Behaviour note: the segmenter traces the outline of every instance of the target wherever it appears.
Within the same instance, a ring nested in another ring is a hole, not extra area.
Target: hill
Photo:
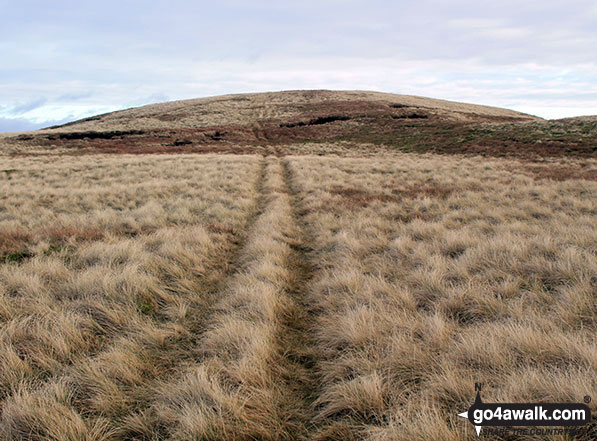
[[[231,95],[154,104],[96,116],[39,131],[5,137],[5,142],[24,148],[32,147],[63,148],[73,153],[105,152],[110,153],[159,153],[206,152],[250,153],[262,150],[263,146],[285,146],[301,144],[338,142],[374,145],[406,152],[456,153],[523,157],[573,155],[586,157],[595,153],[594,147],[597,136],[597,121],[586,118],[556,121],[546,121],[533,116],[505,109],[426,98],[375,92],[313,90]],[[329,153],[324,145],[313,151],[323,154]]]
[[[465,121],[493,121],[538,120],[539,118],[509,110],[492,107],[460,103],[435,99],[375,92],[357,91],[346,91],[310,90],[229,95],[161,103],[111,113],[94,117],[57,127],[57,129],[86,130],[128,130],[133,123],[137,128],[148,130],[154,129],[177,128],[183,129],[258,125],[264,123],[289,123],[306,122],[313,117],[342,116],[356,118],[408,115],[408,111],[442,119]]]

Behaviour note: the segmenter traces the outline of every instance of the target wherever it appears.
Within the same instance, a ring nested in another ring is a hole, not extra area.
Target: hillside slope
[[[53,130],[128,130],[132,128],[149,130],[163,128],[202,128],[243,125],[248,126],[270,122],[287,123],[306,122],[310,117],[341,116],[356,118],[401,115],[409,111],[449,120],[478,122],[485,121],[539,120],[539,118],[506,109],[425,98],[376,92],[356,91],[291,91],[232,95],[176,101],[149,105],[111,113],[86,119],[58,127]]]
[[[583,119],[548,121],[511,110],[425,98],[376,92],[319,90],[315,91],[294,91],[233,95],[160,103],[96,116],[39,131],[5,137],[5,142],[23,148],[34,147],[66,149],[69,153],[165,153],[198,152],[253,153],[267,146],[285,146],[309,143],[346,143],[376,145],[399,151],[478,154],[493,156],[587,156],[595,154],[595,141],[597,137],[597,122]],[[329,153],[324,146],[315,151],[321,154]]]

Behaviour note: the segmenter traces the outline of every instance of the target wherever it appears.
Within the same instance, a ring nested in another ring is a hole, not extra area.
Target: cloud
[[[39,98],[23,103],[12,106],[8,112],[13,115],[21,115],[43,106],[47,102],[47,98]]]
[[[21,115],[13,115],[11,111],[13,107],[0,107],[0,132],[5,131],[21,131],[34,130],[73,121],[94,115],[118,110],[125,107],[111,106],[101,106],[90,104],[52,103],[47,104],[33,108],[26,113]]]
[[[57,97],[55,101],[62,101],[67,102],[76,101],[87,98],[91,97],[93,95],[91,91],[88,91],[84,92],[76,92],[66,93]]]
[[[15,132],[30,131],[39,129],[55,125],[63,124],[71,120],[64,120],[46,121],[42,123],[36,123],[26,119],[22,118],[4,118],[0,117],[0,132]]]

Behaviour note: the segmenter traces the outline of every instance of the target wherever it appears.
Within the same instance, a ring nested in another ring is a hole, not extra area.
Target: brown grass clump
[[[2,231],[0,234],[0,255],[4,256],[8,256],[12,254],[16,254],[24,248],[24,244],[28,243],[31,239],[31,234],[27,231],[23,229],[19,228],[17,229]]]

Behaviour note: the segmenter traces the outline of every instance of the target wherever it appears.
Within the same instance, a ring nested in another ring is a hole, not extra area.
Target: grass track
[[[220,300],[212,311],[210,323],[197,348],[204,356],[175,383],[166,382],[161,386],[149,418],[154,420],[147,427],[149,433],[155,433],[155,426],[167,438],[178,440],[189,439],[219,439],[228,440],[259,439],[278,440],[309,439],[309,426],[312,419],[312,380],[309,370],[312,366],[313,351],[308,344],[308,320],[302,291],[309,273],[303,252],[302,233],[294,218],[293,203],[280,159],[270,156],[265,159],[266,164],[261,196],[262,208],[248,234],[248,239],[240,253],[239,265],[224,284]]]

